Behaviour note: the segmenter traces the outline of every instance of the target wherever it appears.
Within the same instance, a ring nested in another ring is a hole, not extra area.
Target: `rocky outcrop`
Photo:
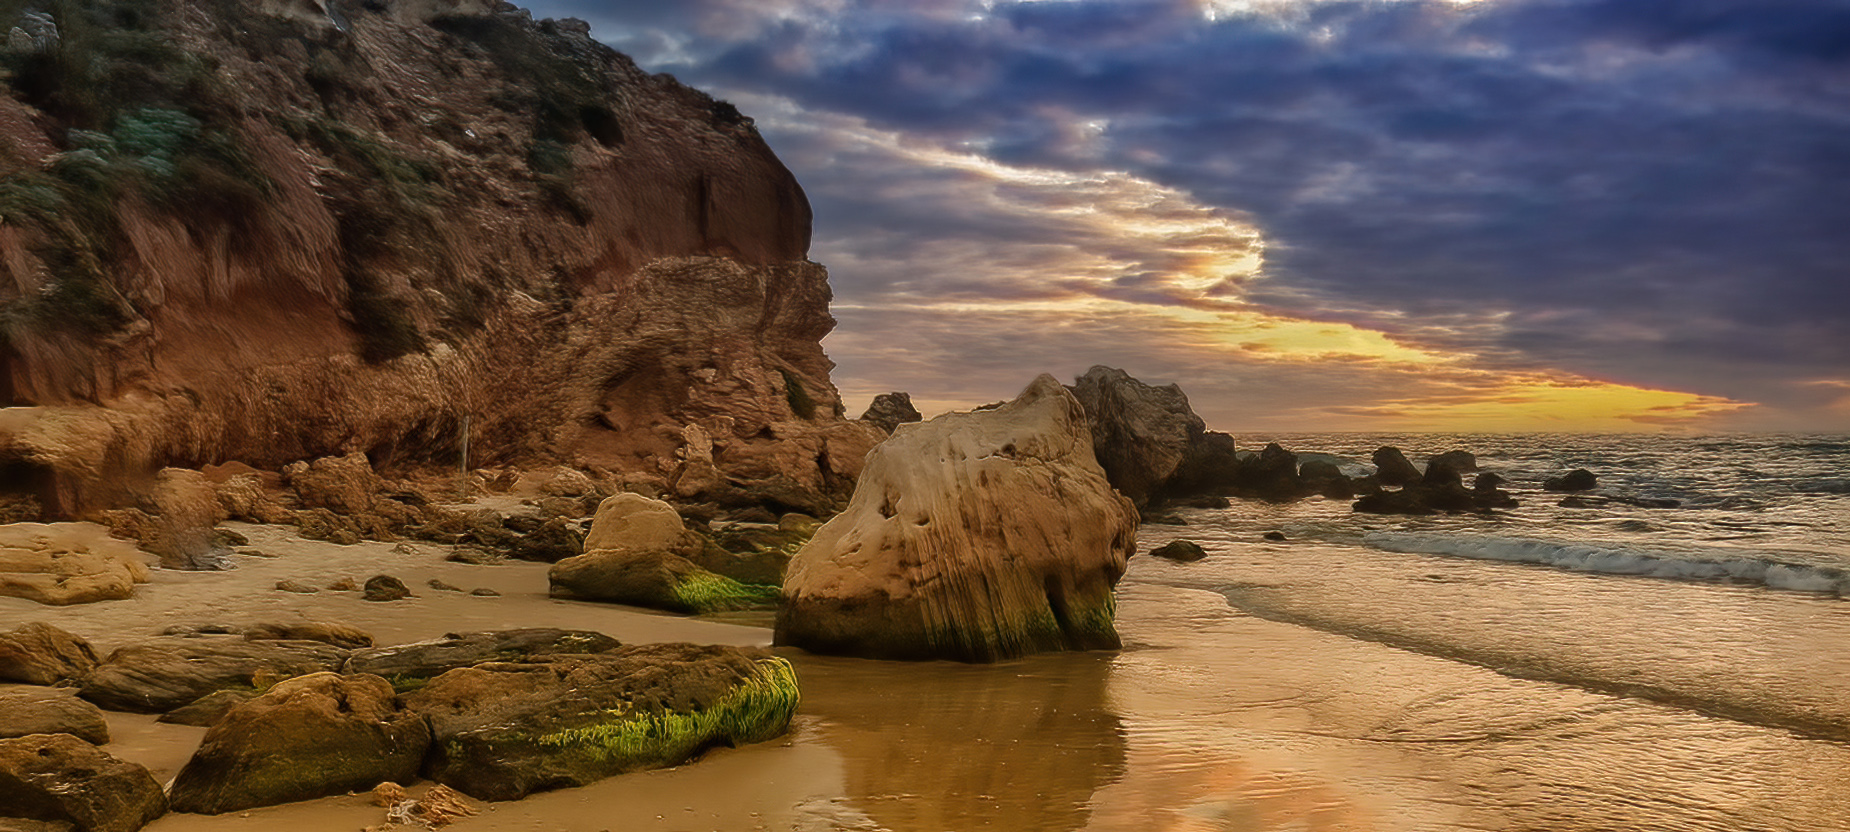
[[[404,699],[409,707],[429,719],[435,740],[425,776],[483,800],[513,800],[537,791],[584,785],[617,773],[680,764],[712,746],[762,742],[784,734],[800,698],[791,664],[760,649],[683,644],[626,646],[595,656],[566,657],[526,664],[502,663],[449,671]]]
[[[369,789],[382,781],[408,782],[415,777],[431,741],[430,727],[422,717],[404,709],[388,682],[378,676],[317,673],[280,682],[264,694],[232,708],[207,731],[201,745],[175,778],[170,794],[173,811],[214,814]]]
[[[0,526],[0,595],[18,597],[56,606],[130,598],[135,585],[149,581],[147,556],[128,543],[110,538],[103,527],[89,523],[22,523]]]
[[[1543,489],[1548,491],[1563,492],[1576,492],[1589,491],[1598,487],[1597,477],[1585,468],[1577,468],[1555,477],[1547,478],[1543,484]]]
[[[317,672],[338,670],[347,658],[348,650],[313,641],[250,641],[229,637],[164,637],[119,648],[82,680],[81,696],[105,709],[145,713],[161,713],[186,705],[207,694],[224,689],[262,690],[281,680]]]
[[[98,656],[86,640],[44,622],[29,622],[0,635],[0,681],[40,685],[55,685],[69,679],[80,678],[98,664]]]
[[[696,565],[690,559],[715,545],[689,528],[671,505],[628,492],[608,498],[600,505],[584,544],[587,553],[556,562],[548,574],[551,591],[554,596],[634,605],[677,612],[700,613],[743,608],[773,603],[778,595],[775,587],[744,584]]]
[[[507,3],[385,0],[365,3],[257,3],[148,3],[96,25],[93,5],[53,6],[61,39],[14,54],[0,96],[6,230],[0,237],[0,482],[61,518],[92,507],[133,505],[143,477],[161,468],[237,460],[272,471],[294,461],[363,452],[373,463],[550,461],[666,479],[678,464],[681,427],[725,416],[713,461],[726,481],[754,485],[774,476],[826,501],[842,497],[860,456],[831,449],[872,426],[846,428],[820,340],[833,326],[825,270],[806,260],[812,214],[801,188],[737,108],[640,67],[592,39],[583,23],[537,21]]]
[[[67,688],[0,690],[0,738],[20,737],[35,734],[70,734],[90,743],[99,745],[109,743],[109,729],[103,712],[95,706],[78,698],[75,691]]]
[[[909,394],[905,392],[890,392],[877,395],[859,419],[872,424],[889,434],[895,430],[899,425],[921,421],[924,417],[912,404]]]
[[[1136,514],[1130,501],[1112,490],[1095,458],[1085,410],[1056,380],[1043,374],[1015,400],[993,410],[948,414],[898,432],[872,452],[848,509],[825,524],[789,564],[774,640],[818,652],[889,658],[945,658],[984,662],[1046,650],[1117,647],[1112,590],[1133,550]]]
[[[1417,482],[1422,478],[1422,472],[1408,460],[1399,448],[1392,446],[1382,446],[1373,453],[1371,460],[1377,469],[1375,476],[1380,484],[1386,486],[1401,486]]]
[[[1164,489],[1206,429],[1204,421],[1192,411],[1185,393],[1176,385],[1150,386],[1138,381],[1123,370],[1095,365],[1069,388],[1085,410],[1092,434],[1094,455],[1113,486],[1140,505]]]
[[[453,669],[495,662],[534,661],[555,655],[604,653],[620,646],[617,640],[598,632],[547,628],[528,628],[509,630],[460,634],[452,633],[435,640],[354,651],[347,661],[344,672],[371,674],[386,678],[397,687],[411,687]]]
[[[144,767],[115,757],[70,734],[35,734],[11,739],[0,739],[0,804],[6,816],[66,824],[83,832],[132,832],[164,814],[168,804],[160,785]]]

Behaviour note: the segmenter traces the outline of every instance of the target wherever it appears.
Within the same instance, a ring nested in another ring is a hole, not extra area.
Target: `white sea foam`
[[[1576,571],[1694,581],[1721,581],[1758,584],[1777,589],[1850,596],[1850,572],[1837,568],[1791,563],[1748,556],[1691,556],[1665,551],[1571,543],[1537,539],[1458,535],[1379,532],[1366,535],[1364,540],[1370,547],[1393,552],[1437,555],[1541,564]]]

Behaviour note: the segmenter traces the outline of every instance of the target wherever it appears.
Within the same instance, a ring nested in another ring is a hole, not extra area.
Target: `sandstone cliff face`
[[[819,339],[832,328],[825,270],[806,260],[811,213],[802,190],[739,111],[595,43],[581,22],[534,21],[511,5],[474,0],[51,1],[43,14],[0,3],[0,28],[15,27],[0,56],[12,76],[0,89],[0,484],[36,492],[53,515],[123,499],[110,485],[167,464],[191,467],[232,459],[272,469],[292,460],[363,451],[377,464],[458,461],[466,431],[471,465],[545,459],[672,477],[683,426],[723,416],[715,463],[745,466],[741,478],[794,477],[810,488],[841,487],[855,465],[827,458],[823,434],[843,424]],[[809,457],[765,462],[778,436],[804,438]]]

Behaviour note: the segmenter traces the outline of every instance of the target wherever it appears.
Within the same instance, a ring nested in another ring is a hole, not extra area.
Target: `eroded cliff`
[[[648,75],[574,21],[536,21],[510,4],[470,0],[52,1],[0,3],[5,79],[0,91],[0,406],[0,484],[36,494],[53,515],[118,501],[135,476],[168,465],[194,467],[233,459],[268,469],[299,459],[363,450],[375,464],[457,463],[466,440],[471,464],[554,460],[675,479],[687,456],[722,482],[775,482],[815,491],[846,486],[869,440],[842,412],[819,341],[832,327],[825,270],[806,260],[811,214],[802,189],[737,109],[663,75]]]

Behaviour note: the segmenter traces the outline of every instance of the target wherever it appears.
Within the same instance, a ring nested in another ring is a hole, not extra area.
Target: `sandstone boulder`
[[[876,426],[889,434],[901,424],[917,422],[922,420],[922,414],[913,406],[909,394],[904,392],[890,392],[877,395],[860,419]]]
[[[89,523],[23,523],[0,526],[0,595],[20,597],[54,606],[129,598],[135,584],[149,580],[148,557],[129,543],[111,538],[103,527]]]
[[[370,511],[384,485],[364,453],[355,452],[344,456],[323,458],[304,463],[298,462],[283,468],[288,484],[296,493],[304,507],[326,509],[341,515],[359,515]]]
[[[33,734],[70,734],[90,743],[99,745],[109,743],[109,731],[105,716],[96,706],[77,697],[75,690],[65,688],[0,690],[0,738],[18,737]]]
[[[54,685],[69,679],[79,678],[97,665],[99,658],[86,640],[44,622],[29,622],[0,635],[0,681],[17,682],[36,685]]]
[[[119,648],[82,680],[81,696],[105,709],[145,713],[161,713],[186,705],[213,691],[229,689],[262,690],[281,680],[315,672],[338,670],[347,658],[347,650],[313,641],[248,641],[233,637],[164,637]]]
[[[432,751],[424,775],[481,800],[513,800],[537,791],[583,785],[622,772],[680,764],[712,746],[761,742],[784,734],[800,697],[791,664],[760,649],[682,644],[624,646],[596,656],[562,657],[542,662],[490,664],[448,671],[405,699],[407,706],[428,718],[435,736]]]
[[[217,569],[225,567],[230,550],[213,535],[214,527],[228,516],[220,503],[217,487],[200,471],[180,468],[167,468],[158,472],[143,501],[145,509],[152,515],[141,530],[141,547],[158,556],[163,566],[180,569]]]
[[[494,662],[531,661],[554,655],[603,653],[621,646],[617,640],[598,632],[547,628],[520,629],[460,634],[452,633],[435,640],[354,651],[345,664],[345,672],[371,674],[386,678],[399,687],[409,687],[419,681],[435,677],[449,670]]]
[[[848,509],[824,525],[789,564],[775,641],[819,652],[890,658],[945,658],[987,662],[1044,650],[1116,648],[1113,589],[1133,551],[1136,516],[1132,502],[1112,490],[1095,458],[1085,410],[1056,380],[1043,374],[1013,401],[990,411],[948,414],[899,432],[872,452]]]
[[[348,649],[366,648],[374,646],[374,639],[371,634],[349,625],[327,622],[296,622],[292,623],[266,623],[254,625],[243,630],[242,635],[247,641],[261,641],[296,640],[320,642]]]
[[[116,758],[77,737],[66,734],[35,734],[11,739],[0,739],[0,806],[8,816],[58,823],[62,822],[84,832],[133,832],[165,813],[168,803],[159,783],[141,766]]]
[[[161,723],[203,727],[208,727],[216,723],[233,708],[256,697],[257,692],[242,690],[220,690],[203,696],[191,703],[161,715],[156,721]]]
[[[1096,365],[1075,381],[1071,391],[1084,407],[1092,434],[1094,452],[1111,485],[1141,505],[1165,486],[1187,456],[1191,446],[1205,430],[1205,423],[1193,411],[1184,392],[1176,385],[1150,386],[1137,380],[1122,370]]]
[[[552,595],[625,604],[679,612],[700,613],[750,607],[774,602],[777,596],[775,587],[747,585],[700,567],[688,559],[713,545],[703,536],[686,528],[685,522],[670,504],[627,492],[609,497],[600,504],[584,543],[585,554],[558,561],[548,573]]]
[[[262,695],[234,707],[209,729],[200,747],[176,776],[170,793],[174,811],[214,814],[369,789],[382,781],[407,782],[415,776],[431,741],[430,727],[422,717],[403,708],[391,686],[378,676],[317,673],[280,682]]]

